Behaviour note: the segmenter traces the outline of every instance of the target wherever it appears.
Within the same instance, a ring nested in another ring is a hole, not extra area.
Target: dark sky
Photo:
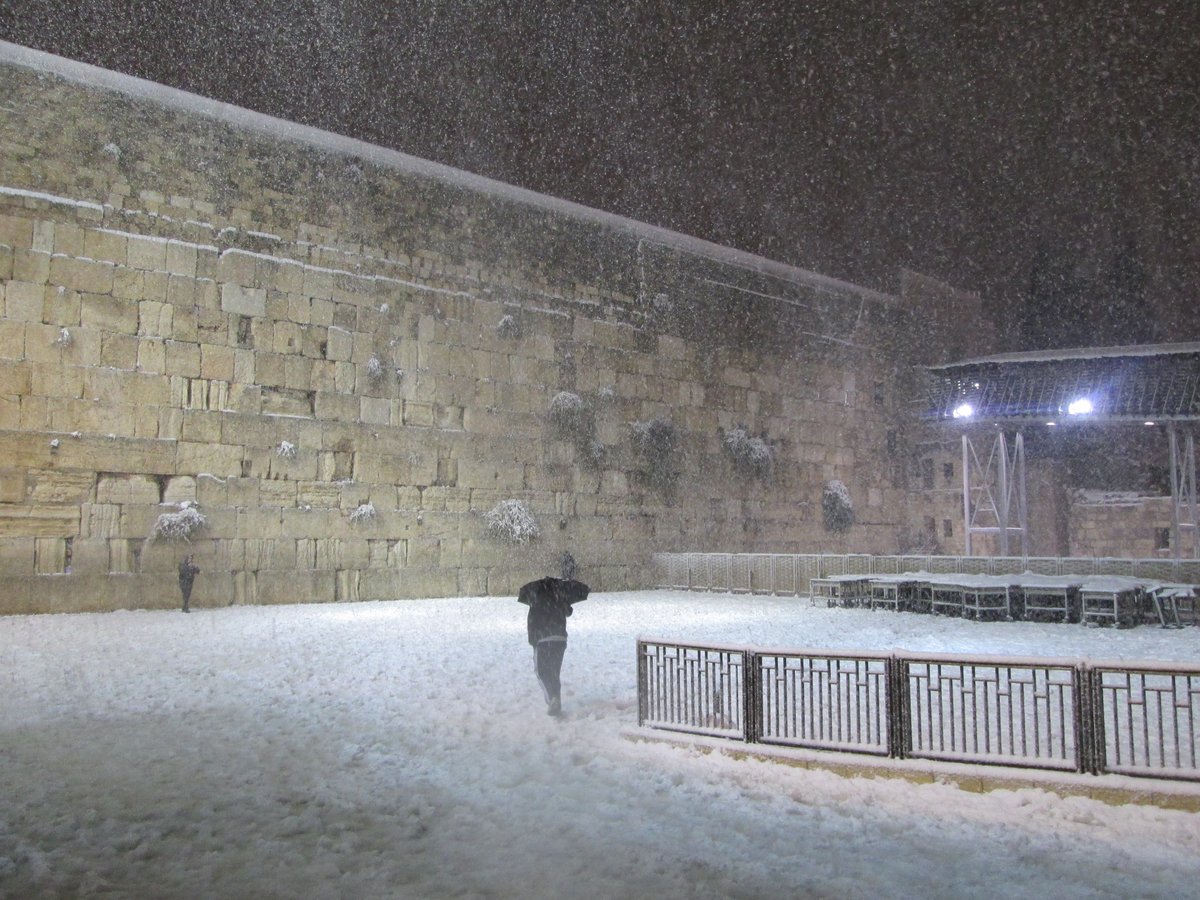
[[[1200,3],[1192,0],[1017,3],[1010,0],[791,2],[533,2],[529,0],[266,0],[255,4],[222,0],[5,0],[0,7],[0,37],[358,138],[885,290],[895,290],[900,267],[919,270],[985,296],[1013,344],[1122,343],[1136,320],[1139,340],[1200,340]],[[1068,310],[1064,323],[1029,324],[1054,309]]]

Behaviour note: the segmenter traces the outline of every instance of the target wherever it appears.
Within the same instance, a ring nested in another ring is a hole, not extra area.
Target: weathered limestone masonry
[[[271,603],[512,592],[568,548],[597,590],[650,585],[650,553],[678,550],[890,552],[903,516],[904,475],[895,441],[897,348],[906,339],[907,318],[890,297],[357,143],[6,45],[0,49],[0,613],[177,606],[176,566],[185,552],[200,566],[192,604]],[[521,500],[540,526],[540,536],[515,545],[490,534],[484,515],[505,500]],[[845,535],[822,526],[821,489],[832,478],[848,485],[857,521]],[[205,521],[185,542],[149,537],[188,503]]]

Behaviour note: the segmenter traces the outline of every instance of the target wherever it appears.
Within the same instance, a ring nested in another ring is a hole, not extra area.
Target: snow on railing
[[[830,650],[773,650],[639,638],[638,643],[638,726],[758,743],[910,759],[924,759],[1097,774],[1110,773],[1200,781],[1200,666],[1147,662],[1094,662],[1072,659],[915,653],[854,653]]]

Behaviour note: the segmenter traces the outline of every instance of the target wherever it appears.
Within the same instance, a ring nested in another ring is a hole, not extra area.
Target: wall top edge
[[[897,303],[895,296],[709,241],[513,185],[335,133],[285,120],[132,76],[0,40],[0,66],[21,68],[52,76],[93,89],[103,90],[215,121],[237,129],[341,155],[355,157],[408,175],[435,180],[487,196],[532,207],[586,223],[607,227],[642,240],[832,294],[889,305]]]

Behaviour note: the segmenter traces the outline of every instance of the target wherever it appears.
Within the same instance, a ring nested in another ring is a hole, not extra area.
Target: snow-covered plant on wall
[[[551,400],[548,413],[549,420],[564,434],[568,436],[577,436],[586,424],[585,406],[581,397],[577,394],[567,391],[560,391]]]
[[[152,527],[149,540],[152,543],[158,540],[179,541],[190,541],[192,535],[207,526],[207,519],[191,501],[182,501],[179,511],[162,513],[157,519]]]
[[[498,322],[496,328],[496,332],[499,337],[506,339],[518,339],[521,335],[521,331],[520,326],[516,318],[512,315],[506,314]]]
[[[382,362],[377,355],[372,355],[365,365],[366,371],[369,377],[377,380],[383,377],[385,369]]]
[[[636,449],[646,464],[645,477],[648,484],[653,488],[667,494],[672,492],[679,478],[680,467],[677,450],[677,437],[674,425],[671,421],[657,418],[645,422],[637,421],[630,424]]]
[[[768,480],[772,475],[775,453],[774,448],[762,438],[750,435],[744,427],[740,425],[725,432],[722,437],[723,447],[738,468],[764,480]]]
[[[558,436],[572,441],[576,448],[578,461],[587,468],[597,469],[603,460],[605,447],[596,439],[595,413],[592,407],[577,394],[569,391],[560,391],[551,400],[547,416]]]
[[[822,496],[822,509],[824,526],[827,531],[838,533],[846,532],[854,522],[854,513],[849,490],[843,482],[835,479],[827,482],[824,488]]]
[[[276,449],[276,455],[281,458],[291,460],[296,458],[297,452],[296,445],[288,441],[282,440]]]
[[[373,503],[367,502],[360,505],[349,514],[349,521],[353,524],[360,524],[376,518],[377,513]]]
[[[593,469],[599,468],[603,464],[608,452],[608,448],[601,442],[597,440],[590,440],[580,445],[580,451],[584,464]]]
[[[539,536],[540,528],[536,519],[520,500],[510,499],[499,503],[484,515],[484,519],[492,536],[513,544],[523,544]]]
[[[62,327],[55,338],[52,343],[58,346],[64,347],[69,345],[73,342],[73,337],[70,331],[66,327]]]

